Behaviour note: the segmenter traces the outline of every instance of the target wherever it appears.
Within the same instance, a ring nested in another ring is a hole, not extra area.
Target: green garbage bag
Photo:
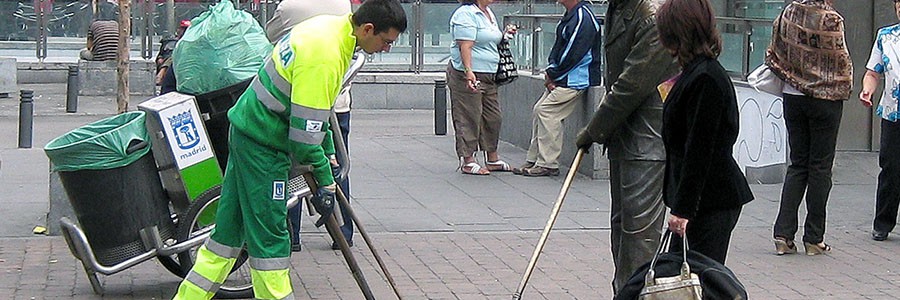
[[[126,166],[139,159],[150,151],[150,141],[145,125],[145,113],[141,111],[134,111],[107,118],[82,126],[52,140],[43,149],[53,165],[52,171],[99,170],[116,168]],[[127,153],[128,147],[146,140],[148,145],[132,153]]]
[[[259,23],[247,12],[235,9],[231,0],[223,0],[191,21],[191,25],[177,43],[173,55],[173,63],[178,91],[195,95],[214,91],[249,79],[256,75],[267,57],[271,55],[272,47]]]

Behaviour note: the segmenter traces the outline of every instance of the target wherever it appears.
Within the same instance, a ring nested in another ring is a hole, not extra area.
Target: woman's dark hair
[[[458,2],[464,5],[472,4],[476,4],[477,0],[458,0]]]
[[[367,0],[360,6],[352,16],[352,21],[355,26],[359,26],[369,22],[374,25],[375,33],[386,32],[393,28],[400,32],[404,32],[407,27],[407,20],[406,15],[399,1],[400,0]]]
[[[663,46],[673,51],[680,64],[684,66],[699,56],[718,58],[722,48],[722,41],[716,25],[716,21],[713,9],[708,0],[667,0],[659,9],[656,16],[657,26],[660,40]]]

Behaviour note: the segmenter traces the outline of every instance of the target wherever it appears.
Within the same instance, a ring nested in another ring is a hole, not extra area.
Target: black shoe
[[[887,232],[875,230],[871,232],[872,238],[872,239],[876,241],[885,241],[888,236],[888,232]]]
[[[335,242],[334,242],[331,247],[332,250],[339,250],[341,249],[339,244]],[[352,241],[347,241],[349,247],[353,247],[353,241],[351,240]]]
[[[291,247],[291,252],[300,252],[302,251],[301,244],[297,243],[298,244],[293,244],[292,242]]]

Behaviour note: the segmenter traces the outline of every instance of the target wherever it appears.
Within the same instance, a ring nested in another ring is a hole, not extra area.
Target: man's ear
[[[375,29],[374,24],[370,23],[365,23],[362,25],[363,31],[363,32],[369,34],[374,35],[375,33]]]

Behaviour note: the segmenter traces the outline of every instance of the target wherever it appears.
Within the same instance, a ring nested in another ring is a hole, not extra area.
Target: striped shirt
[[[92,39],[92,47],[90,50],[93,56],[94,61],[114,60],[117,56],[118,40],[118,23],[115,21],[95,21],[90,25],[90,29],[88,33],[88,39]]]

